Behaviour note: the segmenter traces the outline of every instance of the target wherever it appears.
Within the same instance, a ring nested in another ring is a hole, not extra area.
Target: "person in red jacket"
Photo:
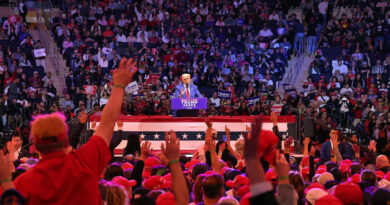
[[[14,186],[26,200],[26,204],[103,204],[98,189],[98,184],[99,178],[111,157],[109,146],[112,137],[115,124],[118,119],[124,94],[124,89],[131,81],[137,69],[132,59],[128,61],[124,58],[120,61],[119,69],[115,70],[113,74],[113,79],[114,85],[108,102],[104,108],[100,123],[93,136],[80,149],[70,153],[66,152],[69,145],[67,133],[68,129],[64,115],[57,113],[38,116],[32,123],[31,133],[31,137],[36,148],[42,155],[42,159],[34,167],[18,177],[13,183],[11,180],[11,175],[7,172],[2,171],[0,175],[1,184],[3,189],[8,189]],[[4,160],[5,156],[0,151],[0,164],[4,165]],[[2,167],[3,170],[10,167]]]

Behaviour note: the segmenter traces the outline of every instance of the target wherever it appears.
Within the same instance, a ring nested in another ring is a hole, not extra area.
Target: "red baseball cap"
[[[164,179],[163,177],[158,175],[155,175],[148,178],[143,181],[142,185],[145,189],[154,190],[160,189],[163,188],[168,188],[171,184],[165,180]]]
[[[258,148],[258,152],[260,156],[263,155],[264,160],[273,165],[275,160],[276,150],[276,146],[279,140],[279,139],[272,131],[268,130],[261,130]]]
[[[127,162],[123,163],[121,167],[122,167],[123,170],[129,169],[133,169],[134,167],[131,163]]]
[[[134,180],[128,180],[125,178],[121,176],[117,176],[113,178],[112,181],[122,186],[127,190],[131,187],[135,186],[138,183]]]
[[[170,192],[166,192],[164,193],[159,195],[156,200],[156,205],[169,205],[176,204],[175,198],[173,194]]]
[[[200,161],[196,159],[192,159],[192,160],[186,163],[185,164],[185,168],[188,169],[195,165],[196,164],[200,163]]]
[[[249,192],[245,194],[244,197],[242,197],[240,201],[240,205],[250,205],[250,203],[251,193]]]
[[[241,175],[237,175],[234,180],[233,182],[233,180],[229,180],[226,182],[226,186],[232,188],[236,187],[237,188],[242,186],[245,185],[249,184],[249,180],[248,177]]]
[[[358,184],[347,182],[345,183],[338,184],[334,192],[335,197],[336,197],[344,204],[361,204],[363,200],[363,194]]]
[[[271,182],[275,182],[276,183],[277,176],[273,169],[271,167],[265,174],[266,179]]]
[[[376,174],[376,178],[379,178],[380,180],[384,178],[385,175],[383,171],[376,171],[375,174]]]
[[[327,195],[326,195],[320,198],[315,201],[315,205],[343,205],[343,204],[340,200],[333,196],[329,194]]]
[[[307,194],[308,191],[313,188],[319,188],[325,191],[325,190],[324,186],[318,183],[314,183],[310,185],[310,186],[305,189],[304,193]]]
[[[246,186],[242,186],[239,190],[239,192],[238,190],[240,198],[244,197],[246,194],[250,192],[250,190],[249,185],[244,185]]]
[[[352,176],[348,178],[348,182],[351,182],[356,184],[360,183],[360,174],[356,174],[352,175]]]
[[[156,157],[149,157],[145,160],[144,165],[144,169],[142,175],[143,179],[144,178],[150,177],[152,168],[154,167],[152,166],[157,166],[161,164],[159,159]]]

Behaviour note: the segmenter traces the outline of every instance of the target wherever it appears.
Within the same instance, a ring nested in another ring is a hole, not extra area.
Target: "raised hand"
[[[123,121],[119,120],[117,122],[118,129],[121,130],[122,130],[123,126]]]
[[[15,143],[12,141],[8,141],[6,145],[7,147],[8,152],[11,153],[12,151],[12,154],[15,150]]]
[[[287,138],[284,142],[284,151],[287,153],[289,153],[290,149],[291,146],[294,141],[294,138],[290,136],[290,137]]]
[[[79,116],[78,117],[78,118],[80,122],[81,124],[82,122],[82,124],[86,122],[87,117],[88,117],[86,112],[84,111],[85,112],[81,112]]]
[[[371,140],[368,147],[371,152],[372,150],[375,154],[376,150],[376,141],[375,140]]]
[[[310,142],[310,138],[308,137],[306,137],[303,142],[304,146],[307,147],[308,147]]]
[[[278,153],[277,151],[275,162],[275,171],[279,179],[279,184],[280,182],[280,181],[284,181],[286,180],[288,184],[288,178],[290,167],[289,163],[288,163],[283,155]]]
[[[273,123],[274,127],[277,123],[277,113],[273,112],[271,112],[270,118]]]
[[[169,134],[168,136],[168,132],[166,132],[165,137],[165,147],[163,143],[161,145],[161,149],[164,154],[169,161],[176,160],[180,159],[179,158],[180,150],[180,139],[176,137],[176,134],[172,129]]]
[[[246,160],[251,159],[259,159],[258,152],[258,147],[261,129],[262,128],[262,124],[263,118],[261,114],[260,116],[256,117],[254,122],[252,122],[252,131],[251,136],[249,139],[248,135],[244,135],[245,143],[244,156]]]
[[[160,160],[163,165],[167,166],[169,162],[169,161],[166,157],[162,152],[159,152],[154,155]]]
[[[356,144],[355,143],[352,147],[352,148],[354,152],[356,157],[359,157],[360,155],[360,147]]]
[[[208,128],[212,128],[212,123],[208,117],[205,122],[205,124],[206,124]]]
[[[225,126],[225,133],[226,131],[227,141],[226,142],[229,147],[230,145],[230,130],[227,126],[226,124]]]
[[[122,58],[122,59],[119,64],[119,68],[114,70],[113,75],[113,82],[114,86],[117,85],[119,85],[125,87],[130,83],[135,73],[137,72],[138,68],[134,66],[136,66],[136,61],[133,61],[132,57],[131,59],[130,57],[128,61],[126,58]]]
[[[149,157],[149,153],[151,150],[151,143],[148,141],[146,141],[142,144],[141,149],[140,160],[144,161]]]
[[[247,132],[251,132],[251,126],[250,128],[247,124],[246,126],[246,130]]]
[[[2,182],[6,180],[12,180],[12,173],[14,169],[13,164],[9,157],[6,155],[4,153],[1,149],[0,152],[0,168],[1,166],[0,173],[0,181]]]
[[[216,150],[216,146],[215,141],[210,138],[206,139],[206,150],[212,152],[210,151],[214,151]]]
[[[96,127],[96,118],[91,124],[91,129],[93,129],[93,131]]]

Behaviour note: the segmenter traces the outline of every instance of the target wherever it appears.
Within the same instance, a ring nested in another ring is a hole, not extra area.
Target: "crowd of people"
[[[0,123],[1,143],[3,143],[4,137],[6,132],[16,130],[14,129],[22,130],[28,127],[30,121],[34,115],[51,111],[58,111],[56,104],[58,101],[57,89],[54,87],[50,72],[45,72],[45,55],[38,55],[33,51],[40,50],[45,50],[40,40],[33,39],[29,32],[29,28],[24,18],[17,15],[7,16],[0,18],[0,22],[2,26],[0,30],[0,114],[1,118]]]
[[[390,116],[388,110],[388,67],[390,63],[388,27],[388,1],[343,1],[321,0],[299,2],[303,10],[303,23],[295,14],[287,15],[287,11],[297,1],[166,1],[68,1],[60,1],[62,15],[52,20],[53,35],[70,69],[67,77],[65,98],[60,105],[50,73],[44,73],[44,58],[35,58],[33,50],[43,48],[40,42],[32,39],[24,18],[3,18],[0,40],[0,113],[1,117],[0,132],[16,130],[0,152],[0,204],[18,203],[23,204],[149,204],[338,204],[358,205],[363,204],[388,204],[390,200]],[[191,158],[180,154],[180,141],[173,130],[167,132],[161,151],[151,150],[151,143],[134,134],[127,136],[121,130],[124,124],[118,120],[119,115],[172,115],[170,100],[183,73],[191,74],[192,82],[209,101],[208,110],[200,110],[200,116],[229,115],[271,115],[273,131],[262,130],[262,120],[259,116],[235,143],[230,142],[230,129],[226,128],[226,139],[217,139],[212,123],[207,119],[204,145],[197,148]],[[282,93],[276,92],[290,56],[306,53],[315,58],[309,69],[309,77],[301,89],[291,88]],[[278,131],[277,117],[299,113],[316,119],[314,135],[299,141],[290,137],[283,140]],[[91,130],[85,131],[87,112],[92,110],[102,116],[97,127],[92,123]],[[122,157],[114,156],[113,149],[126,137],[127,144]],[[332,15],[336,6],[349,6],[350,12],[337,17]],[[137,93],[126,93],[126,87],[133,79],[138,83],[139,89]],[[357,133],[346,138],[337,127],[350,128],[354,126]],[[294,144],[302,144],[303,150],[296,150]],[[113,131],[116,124],[119,130],[116,135]]]
[[[252,98],[257,101],[264,96],[269,101],[273,100],[274,92],[284,75],[290,56],[303,46],[302,40],[296,37],[296,33],[303,32],[304,26],[294,14],[287,16],[288,9],[293,5],[286,1],[204,1],[200,2],[182,1],[169,2],[159,1],[100,1],[93,3],[86,1],[77,4],[73,1],[66,1],[62,3],[63,15],[53,19],[52,33],[70,68],[66,81],[68,96],[73,102],[71,109],[77,108],[81,100],[89,107],[96,105],[103,106],[107,101],[111,85],[111,71],[116,68],[122,57],[134,57],[137,61],[139,72],[136,77],[140,90],[136,93],[130,94],[125,100],[124,114],[141,115],[171,115],[170,100],[176,85],[180,84],[180,76],[184,73],[191,74],[193,83],[197,85],[202,95],[211,99],[209,108],[201,115],[251,115],[257,113]],[[96,93],[84,93],[86,85],[95,87]],[[221,91],[228,92],[228,98],[218,95]],[[271,110],[267,106],[264,110]]]
[[[125,91],[124,87],[129,84],[137,71],[136,62],[122,58],[119,67],[113,73],[113,89],[108,101],[102,112],[100,123],[86,143],[80,147],[69,146],[73,137],[78,135],[72,127],[67,127],[65,115],[58,113],[39,115],[32,121],[30,134],[34,148],[34,156],[29,157],[22,146],[22,137],[16,136],[8,143],[4,152],[0,150],[0,182],[2,191],[0,203],[35,204],[63,204],[67,203],[110,204],[207,204],[227,204],[232,205],[247,204],[387,204],[390,200],[390,168],[388,156],[377,154],[376,144],[374,140],[370,142],[367,151],[360,150],[358,145],[351,145],[340,138],[338,130],[334,128],[330,130],[327,141],[321,145],[309,138],[304,138],[303,158],[292,155],[291,149],[294,139],[288,138],[282,143],[279,137],[276,113],[272,113],[273,131],[263,130],[261,114],[254,120],[241,139],[237,140],[233,149],[230,140],[230,129],[226,128],[227,140],[216,140],[216,132],[211,121],[206,119],[205,144],[197,150],[191,159],[180,155],[180,141],[173,130],[165,133],[165,142],[161,146],[161,151],[151,151],[151,142],[141,142],[140,137],[136,135],[129,136],[125,157],[112,158],[112,145],[118,142],[113,138],[115,123],[119,129],[124,125],[118,119],[120,114]],[[79,117],[81,125],[86,119],[86,113]]]
[[[342,5],[348,5],[347,9],[341,10],[340,16],[327,16],[327,22],[322,25],[321,14],[308,3],[304,10],[306,24],[308,24],[308,35],[318,39],[318,49],[311,53],[314,58],[308,69],[309,76],[302,88],[303,106],[307,114],[316,118],[329,126],[333,124],[345,128],[356,127],[357,132],[369,140],[376,139],[381,145],[379,149],[384,152],[390,138],[388,133],[390,123],[389,118],[389,85],[390,41],[389,30],[390,26],[388,5],[388,1],[357,1],[356,3],[346,2]]]

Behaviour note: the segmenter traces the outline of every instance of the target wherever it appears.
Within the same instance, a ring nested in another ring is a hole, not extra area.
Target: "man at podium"
[[[191,98],[202,97],[196,85],[192,84],[191,82],[191,78],[190,74],[182,74],[181,78],[182,82],[182,84],[177,85],[175,91],[175,97],[178,98]]]
[[[192,84],[191,82],[191,78],[190,74],[182,74],[181,78],[182,82],[182,84],[176,86],[175,93],[175,97],[178,98],[189,98],[187,99],[194,98],[199,98],[203,97],[200,93],[196,85]],[[198,110],[194,109],[192,110],[177,110],[177,112],[175,112],[175,116],[180,117],[197,117],[198,115]]]

